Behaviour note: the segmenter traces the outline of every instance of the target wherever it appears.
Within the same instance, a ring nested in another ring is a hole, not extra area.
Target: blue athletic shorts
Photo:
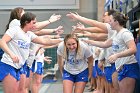
[[[118,80],[120,81],[126,77],[137,79],[139,78],[139,73],[140,75],[139,71],[139,67],[138,63],[135,63],[131,64],[124,64],[122,68],[122,70],[121,68],[118,72]]]
[[[30,76],[30,68],[28,67],[26,61],[25,63],[22,67],[21,69],[20,67],[20,74],[25,74],[27,78],[28,77]]]
[[[95,78],[97,77],[97,72],[95,66],[93,66],[92,71],[92,77]]]
[[[95,68],[98,76],[104,76],[104,74],[102,70],[98,67],[98,60],[96,60],[95,63]]]
[[[43,66],[42,62],[38,62],[34,61],[32,67],[32,72],[36,73],[40,75],[44,74],[43,73]]]
[[[88,69],[87,69],[82,72],[78,74],[74,75],[71,74],[65,70],[63,70],[63,80],[69,80],[75,83],[76,82],[88,82]]]
[[[4,81],[2,80],[9,74],[15,78],[15,79],[19,81],[20,79],[20,69],[17,69],[11,66],[0,61],[0,81]]]
[[[111,63],[111,66],[104,67],[104,72],[106,79],[108,83],[112,83],[112,74],[116,71],[115,64],[114,62],[112,65]]]
[[[34,60],[31,67],[31,71],[34,72],[36,71],[34,71],[35,69],[35,60]]]

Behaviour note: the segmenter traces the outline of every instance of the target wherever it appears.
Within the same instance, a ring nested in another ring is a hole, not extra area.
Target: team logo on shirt
[[[79,61],[75,59],[74,55],[71,56],[70,54],[70,58],[67,60],[69,63],[69,64],[73,65],[81,63]]]
[[[114,52],[117,52],[119,49],[119,45],[112,44],[112,48]]]
[[[18,40],[18,46],[21,48],[25,49],[29,49],[30,45],[31,44],[26,41],[20,40]]]

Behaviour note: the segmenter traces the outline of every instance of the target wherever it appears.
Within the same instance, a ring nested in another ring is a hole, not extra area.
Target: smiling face
[[[29,31],[33,31],[35,27],[36,22],[36,18],[29,23],[27,23],[27,26],[25,27],[27,27]]]
[[[65,43],[68,50],[71,51],[76,51],[77,47],[77,42],[74,38],[71,38],[67,39],[66,43]]]

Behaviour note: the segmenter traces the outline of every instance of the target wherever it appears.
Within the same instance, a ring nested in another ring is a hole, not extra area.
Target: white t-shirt
[[[98,60],[99,60],[100,54],[100,52],[97,56],[96,52],[101,50],[101,48],[94,46],[92,46],[91,50],[92,48],[92,51],[94,60],[93,61],[93,66],[95,66],[95,61]]]
[[[127,29],[123,28],[122,30],[121,28],[121,32],[120,30],[113,39],[112,48],[113,49],[113,53],[119,53],[120,52],[128,49],[126,43],[129,41],[134,39],[133,36],[133,34]],[[134,55],[130,55],[132,56],[123,57],[119,58],[115,61],[116,69],[119,69],[123,64],[127,64],[136,63],[137,62]]]
[[[111,24],[106,23],[106,25],[108,32],[108,39],[109,39],[113,38],[116,34],[117,33],[114,29],[113,31],[110,25]],[[108,47],[110,48],[104,48],[104,53],[105,51],[104,55],[105,53],[105,59],[109,59],[108,58],[113,52],[112,47]],[[106,60],[105,61],[105,67],[110,66],[112,65]]]
[[[83,71],[87,68],[88,68],[87,58],[93,55],[92,54],[92,53],[88,46],[81,41],[79,41],[80,46],[81,50],[80,49],[81,53],[81,56],[76,58],[75,59],[76,53],[77,52],[69,52],[68,58],[67,61],[64,57],[65,61],[64,59],[65,62],[64,65],[64,69],[70,73],[74,75],[77,74],[81,73]],[[64,42],[61,42],[59,46],[58,45],[57,54],[63,57],[64,53]]]
[[[33,62],[35,58],[35,55],[36,51],[38,48],[36,45],[36,43],[31,42],[30,46],[29,55],[29,56],[26,63],[27,63],[28,66],[31,67]],[[9,28],[17,26],[20,27],[20,20],[14,19],[10,22],[9,27]]]
[[[40,49],[35,57],[36,62],[42,62],[40,63],[44,64],[44,53],[41,53],[42,50]],[[43,49],[43,48],[42,47],[42,49]]]
[[[96,54],[95,55],[95,50],[96,46],[94,46],[90,45],[93,56],[94,60],[93,61],[93,66],[95,66],[95,60],[99,59],[98,58]]]
[[[35,43],[31,42],[30,46],[29,55],[29,56],[26,63],[27,63],[28,66],[31,67],[33,62],[34,62],[35,58],[36,54],[35,56],[37,49],[38,51],[38,45]]]
[[[19,63],[13,63],[12,59],[11,59],[7,53],[4,53],[1,61],[12,66],[17,69],[21,68],[24,64],[27,59],[28,59],[29,53],[29,49],[31,41],[32,40],[37,37],[33,32],[29,31],[26,33],[18,26],[14,26],[16,27],[9,28],[6,32],[5,34],[9,35],[11,38],[11,42],[10,40],[7,44],[10,49],[13,53],[19,57]]]
[[[20,20],[15,19],[11,21],[9,25],[9,29],[11,27],[20,26]]]

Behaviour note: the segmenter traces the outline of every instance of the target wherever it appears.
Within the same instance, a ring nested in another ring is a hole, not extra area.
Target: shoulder
[[[32,40],[38,37],[38,36],[31,31],[28,31],[27,34],[29,36],[33,39]]]
[[[90,46],[86,43],[80,40],[79,39],[79,43],[81,48],[86,48]]]
[[[90,46],[86,43],[82,41],[79,41],[80,47],[82,52],[87,52],[91,51],[91,46]]]
[[[62,56],[64,52],[64,42],[61,42],[58,46],[57,50],[57,54]]]
[[[20,20],[15,19],[11,21],[9,25],[9,29],[11,27],[17,26],[20,26]]]
[[[58,50],[63,48],[64,46],[64,41],[60,43],[59,44],[57,50],[58,48]]]
[[[18,32],[20,32],[18,31],[22,29],[18,26],[15,26],[10,28],[5,32],[13,32],[14,33]]]
[[[131,40],[135,40],[134,39],[132,32],[131,32],[127,29],[124,28],[124,30],[123,28],[120,34],[120,38],[121,38],[126,42]]]
[[[123,30],[122,28],[121,35],[128,37],[126,36],[129,36],[134,35],[132,34],[133,33],[128,30],[129,29],[124,28]]]

